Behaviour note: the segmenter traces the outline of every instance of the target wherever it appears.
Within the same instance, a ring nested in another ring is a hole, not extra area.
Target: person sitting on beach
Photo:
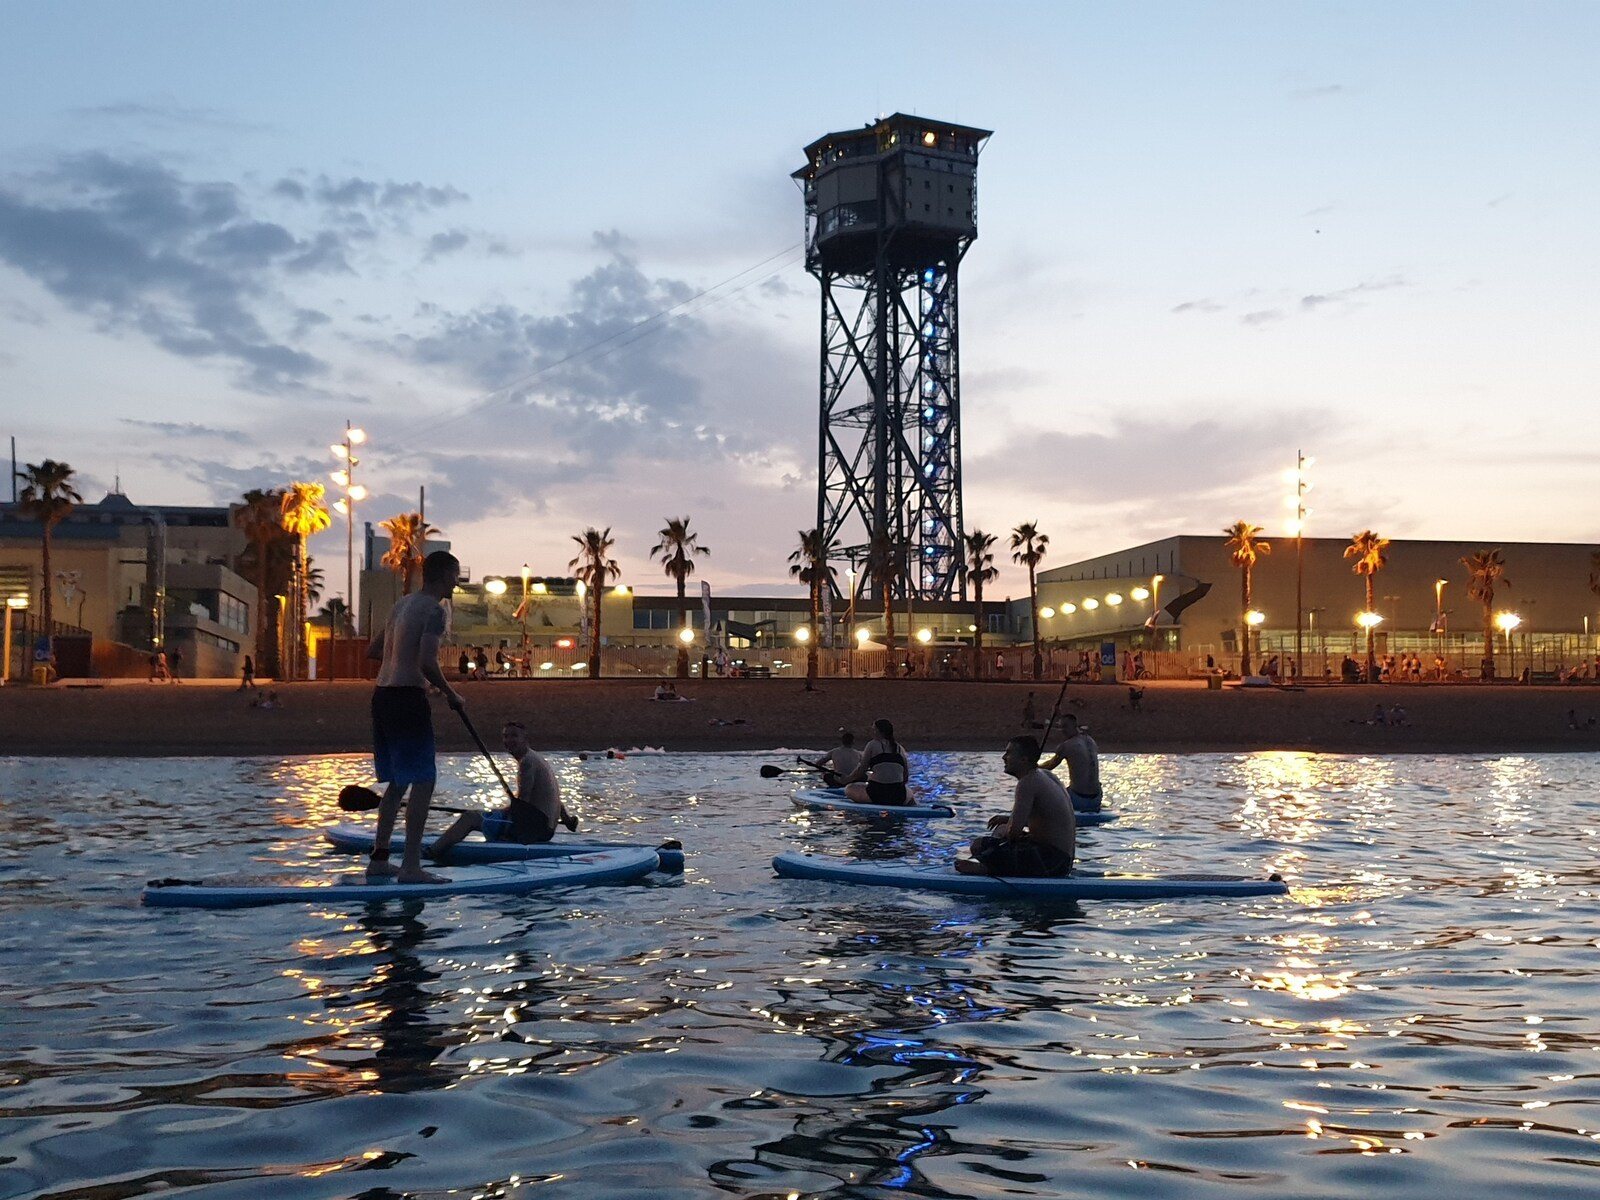
[[[1390,709],[1388,713],[1388,725],[1397,727],[1408,725],[1408,716],[1406,711],[1400,704],[1396,703]]]
[[[1070,874],[1075,854],[1076,821],[1070,796],[1053,774],[1039,767],[1040,744],[1032,735],[1020,735],[1007,742],[1003,757],[1004,771],[1017,779],[1011,815],[990,818],[988,834],[974,839],[969,845],[970,858],[956,858],[954,867],[961,874],[1024,877],[1058,877]]]
[[[662,701],[670,699],[673,691],[667,681],[663,680],[658,683],[654,691],[653,699],[657,701]]]
[[[893,726],[888,720],[880,718],[874,722],[875,737],[863,748],[861,762],[844,780],[846,799],[856,803],[891,806],[911,804],[907,789],[909,765],[903,749],[895,739]]]
[[[1058,744],[1055,754],[1047,761],[1040,761],[1037,766],[1046,771],[1052,771],[1064,761],[1068,767],[1068,778],[1067,790],[1075,810],[1081,812],[1097,812],[1101,810],[1103,801],[1097,744],[1085,728],[1080,727],[1075,713],[1067,712],[1062,717],[1064,740]]]
[[[822,770],[824,786],[832,788],[842,786],[843,781],[853,776],[864,757],[862,751],[854,747],[854,736],[851,731],[842,728],[838,731],[839,743],[825,755],[816,760],[802,760]]]
[[[575,833],[579,822],[565,808],[561,801],[558,781],[548,761],[530,747],[525,726],[520,722],[507,720],[502,729],[503,745],[518,763],[517,797],[504,808],[492,811],[464,813],[429,846],[428,855],[435,862],[445,862],[453,848],[471,832],[482,830],[486,841],[529,845],[552,841],[559,823]]]
[[[1378,702],[1375,706],[1372,716],[1368,719],[1367,724],[1379,726],[1384,726],[1388,724],[1386,713],[1382,704]]]

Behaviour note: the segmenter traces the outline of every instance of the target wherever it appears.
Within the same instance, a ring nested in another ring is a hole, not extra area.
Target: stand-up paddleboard
[[[954,817],[954,810],[946,805],[882,805],[855,803],[846,799],[844,788],[820,788],[816,789],[803,789],[793,794],[792,801],[797,808],[810,810],[839,812],[859,819],[880,820],[946,818]]]
[[[834,811],[869,820],[918,819],[952,817],[955,811],[947,805],[909,805],[891,806],[856,803],[846,800],[843,788],[801,789],[793,795],[793,802],[797,808],[822,811]],[[1103,824],[1117,820],[1117,814],[1107,811],[1075,812],[1077,823],[1081,828]]]
[[[231,908],[291,903],[369,902],[396,899],[422,899],[491,894],[520,894],[544,889],[622,882],[639,878],[659,868],[656,852],[645,848],[620,849],[512,863],[450,869],[447,884],[399,884],[391,879],[371,881],[363,873],[292,877],[221,877],[204,881],[153,880],[143,893],[143,902],[149,906]]]
[[[1082,873],[1053,878],[996,877],[958,874],[951,864],[915,865],[898,861],[860,861],[829,858],[789,852],[774,857],[772,866],[779,876],[843,883],[1000,898],[1033,897],[1077,900],[1104,899],[1142,900],[1208,896],[1241,897],[1287,894],[1288,886],[1277,877],[1265,879],[1203,874],[1153,876]]]
[[[559,836],[551,842],[525,845],[513,842],[493,842],[484,840],[479,833],[473,833],[451,849],[448,861],[453,864],[477,864],[522,861],[622,849],[641,848],[636,844],[580,841]],[[370,854],[375,837],[370,827],[343,823],[323,830],[324,839],[339,851],[355,854]],[[673,843],[654,847],[660,861],[660,870],[675,874],[683,872],[684,852],[680,845]],[[433,842],[431,837],[424,845],[425,855]]]

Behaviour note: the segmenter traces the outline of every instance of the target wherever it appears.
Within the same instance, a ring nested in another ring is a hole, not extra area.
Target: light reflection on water
[[[587,825],[602,837],[681,838],[692,855],[683,880],[552,896],[214,913],[143,910],[135,894],[147,876],[332,870],[315,830],[339,819],[333,796],[364,771],[358,756],[228,762],[0,760],[0,1014],[0,1196],[353,1195],[796,1196],[1348,1195],[1381,1187],[1440,1197],[1491,1181],[1494,1194],[1594,1195],[1600,1158],[1593,1007],[1600,757],[1350,758],[1281,754],[1108,757],[1104,774],[1120,823],[1084,833],[1082,860],[1132,869],[1284,873],[1292,898],[1156,904],[1037,905],[845,889],[773,878],[767,860],[780,849],[932,860],[973,835],[1005,799],[994,755],[923,755],[959,818],[883,831],[789,808],[786,788],[757,778],[758,755],[701,755],[557,765]],[[493,805],[500,787],[484,763],[463,757],[449,763],[449,800]]]

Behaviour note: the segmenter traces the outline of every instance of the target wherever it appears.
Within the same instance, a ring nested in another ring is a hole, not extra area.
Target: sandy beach
[[[692,681],[683,688],[693,703],[653,703],[650,683],[630,680],[554,682],[496,680],[462,685],[472,720],[493,747],[501,721],[512,716],[527,723],[535,747],[563,751],[649,745],[680,751],[827,747],[842,724],[865,736],[874,717],[887,716],[912,749],[994,749],[1018,731],[1027,694],[1032,689],[1040,721],[1047,718],[1059,685],[830,679],[809,695],[796,680]],[[1072,686],[1067,701],[1106,752],[1300,750],[1350,753],[1600,751],[1600,728],[1569,729],[1567,713],[1576,708],[1580,724],[1600,714],[1600,688],[1418,685],[1338,686],[1296,692],[1231,688],[1213,692],[1192,683],[1148,684],[1140,712],[1129,709],[1126,686]],[[188,682],[182,684],[0,689],[0,754],[85,756],[268,755],[367,751],[369,744],[367,682],[305,683],[277,687],[284,707],[262,712],[229,686]],[[434,717],[441,750],[472,750],[465,728],[439,701]],[[1404,707],[1409,724],[1398,728],[1366,724],[1376,704]]]

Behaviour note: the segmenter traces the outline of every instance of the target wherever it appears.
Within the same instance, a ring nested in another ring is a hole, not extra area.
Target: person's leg
[[[483,823],[482,814],[476,812],[464,813],[441,835],[433,841],[428,850],[428,856],[434,863],[443,863],[453,848],[469,834],[481,828]]]
[[[377,824],[375,829],[373,850],[367,866],[368,874],[376,876],[393,876],[397,872],[389,860],[391,837],[406,788],[404,784],[391,782],[387,786],[378,810]]]
[[[856,782],[845,786],[845,798],[852,802],[862,804],[871,803],[866,784],[861,782]]]
[[[424,870],[421,861],[421,847],[425,833],[430,801],[435,785],[433,779],[411,784],[406,811],[405,846],[401,865],[396,877],[400,883],[432,883],[449,882],[446,878],[434,875]]]

